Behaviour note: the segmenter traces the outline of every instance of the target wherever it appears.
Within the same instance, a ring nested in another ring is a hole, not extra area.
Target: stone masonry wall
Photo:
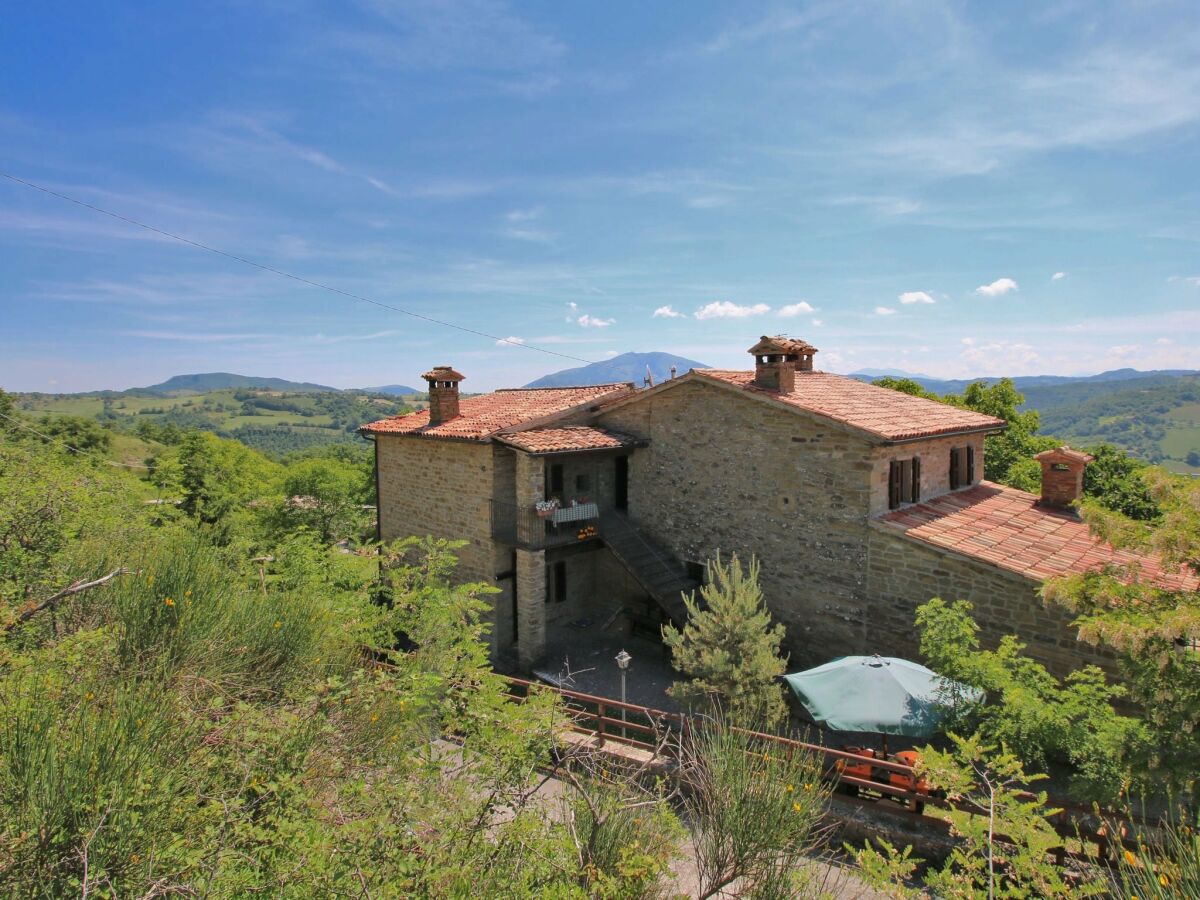
[[[396,435],[378,435],[380,511],[381,536],[386,541],[413,535],[432,535],[436,537],[468,541],[459,551],[458,576],[464,580],[491,580],[494,574],[490,503],[493,487],[492,447],[481,443],[440,441]]]
[[[648,535],[684,560],[702,562],[720,551],[725,558],[736,551],[745,561],[754,553],[762,564],[761,585],[770,610],[787,628],[786,646],[794,669],[870,648],[863,630],[866,601],[867,519],[870,503],[871,447],[866,441],[810,417],[700,383],[679,386],[598,416],[599,425],[650,439],[649,447],[635,451],[630,458],[629,515]]]
[[[1043,603],[1037,593],[1042,583],[994,566],[905,537],[876,524],[871,526],[867,591],[874,652],[919,660],[919,638],[915,626],[915,609],[936,595],[949,602],[962,599],[972,603],[984,648],[994,648],[1004,634],[1015,634],[1028,645],[1027,652],[1059,676],[1090,663],[1112,670],[1116,658],[1077,639],[1069,613]]]
[[[879,446],[872,449],[871,492],[870,514],[874,516],[886,512],[888,508],[888,486],[891,461],[919,457],[921,461],[920,500],[927,500],[950,491],[949,473],[951,448],[974,446],[974,484],[979,484],[983,475],[983,435],[967,435],[933,439],[891,446]]]

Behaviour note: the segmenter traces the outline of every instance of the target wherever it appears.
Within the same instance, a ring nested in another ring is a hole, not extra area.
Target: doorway
[[[629,460],[628,456],[618,456],[615,460],[615,477],[614,504],[616,509],[623,511],[628,510],[628,488]]]

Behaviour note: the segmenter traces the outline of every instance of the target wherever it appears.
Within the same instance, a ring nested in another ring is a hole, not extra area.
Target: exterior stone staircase
[[[688,576],[685,566],[671,554],[645,536],[625,515],[617,511],[602,513],[601,537],[612,553],[655,601],[666,619],[681,627],[686,622],[687,614],[682,595],[699,588],[699,582]]]

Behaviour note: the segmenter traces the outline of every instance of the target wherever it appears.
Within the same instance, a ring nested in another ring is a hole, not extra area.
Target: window
[[[549,496],[558,497],[561,499],[564,486],[564,472],[563,465],[559,463],[555,463],[550,465],[549,492]]]
[[[950,455],[950,463],[949,482],[951,490],[968,486],[974,484],[974,448],[970,446],[951,448]]]
[[[920,457],[916,457],[909,459],[891,461],[889,475],[889,508],[894,509],[905,503],[912,503],[919,502],[920,496]]]
[[[563,603],[567,598],[567,570],[565,561],[560,561],[553,564],[552,568],[548,569],[547,574],[546,602]]]
[[[707,570],[704,563],[689,561],[686,564],[686,574],[689,579],[702,585],[706,583]]]

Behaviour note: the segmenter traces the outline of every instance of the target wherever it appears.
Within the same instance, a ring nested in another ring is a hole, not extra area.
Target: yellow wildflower
[[[802,811],[803,808],[801,804],[797,802],[793,802],[793,810],[798,813]]]
[[[787,793],[793,793],[794,791],[794,787],[792,784],[788,784],[785,789]]]
[[[1160,874],[1159,879],[1160,884],[1164,887],[1169,886],[1171,880],[1164,874]]]
[[[94,693],[90,691],[88,691],[85,696],[85,700],[89,701],[94,699]]]
[[[172,598],[168,597],[164,599],[164,604],[169,607],[173,607],[175,605],[175,601]]]
[[[370,719],[371,723],[373,723],[377,722],[379,718],[378,714],[372,714]]]
[[[184,591],[184,595],[185,597],[189,597],[192,595],[192,591],[189,589]]]
[[[1124,856],[1127,863],[1131,865],[1137,864],[1137,858],[1130,850],[1126,849],[1124,852]]]
[[[273,628],[278,629],[281,627],[281,621],[277,620],[273,623]]]

